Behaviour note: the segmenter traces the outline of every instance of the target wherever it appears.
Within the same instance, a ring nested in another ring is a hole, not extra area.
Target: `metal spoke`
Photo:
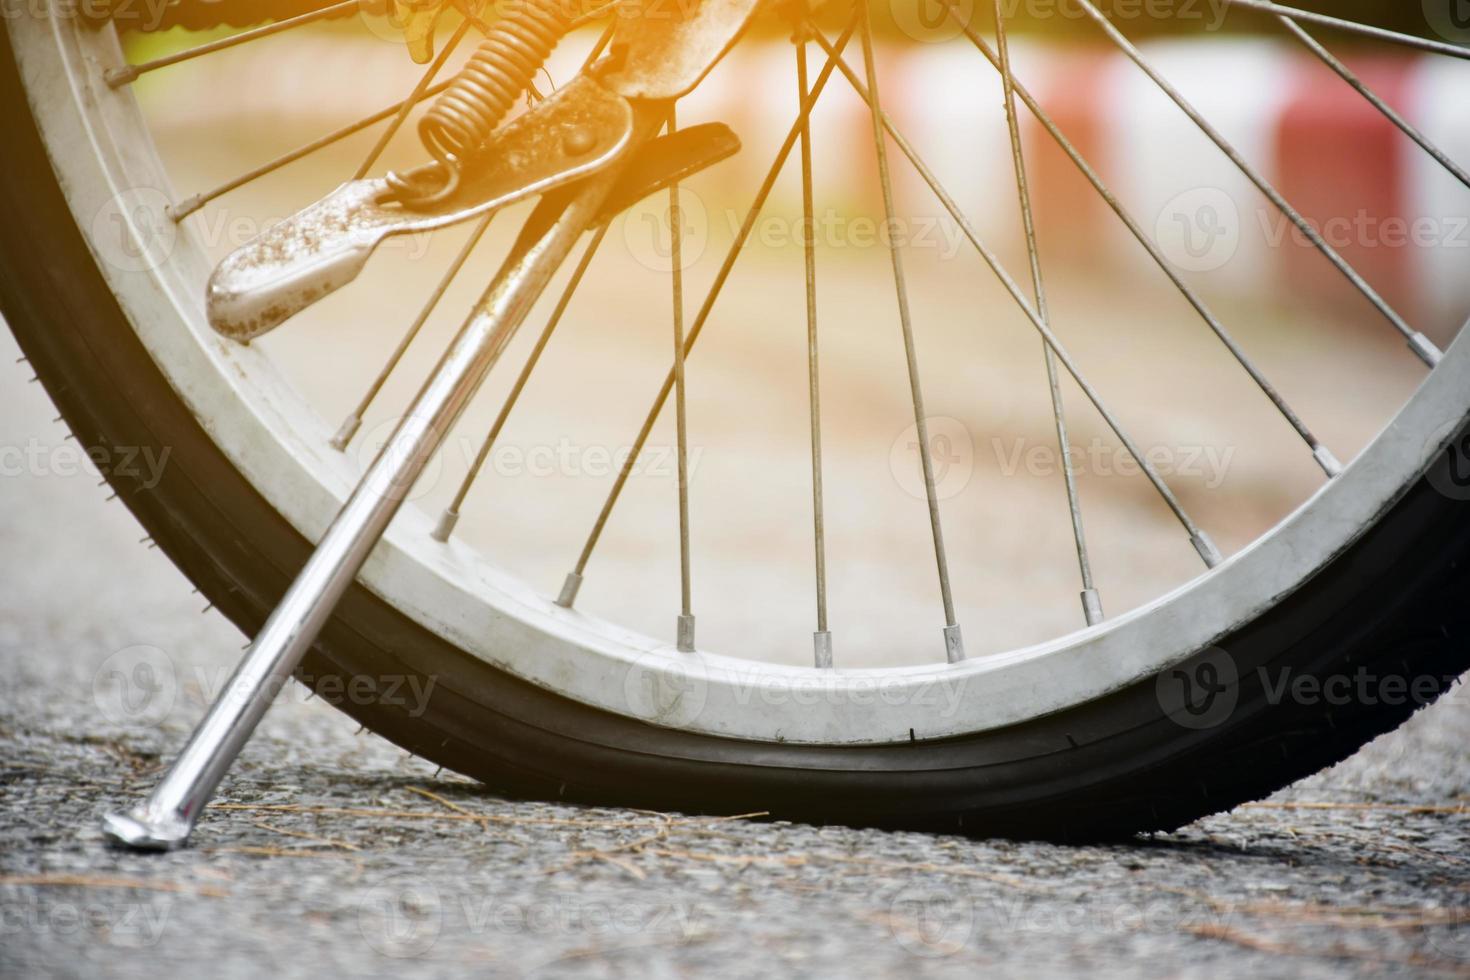
[[[776,181],[799,136],[803,124],[827,83],[856,27],[855,23],[848,26],[832,48],[837,53],[830,56],[814,83],[810,94],[800,108],[799,113],[763,180],[740,228],[690,328],[684,346],[684,356],[688,356],[698,339]],[[596,519],[573,570],[568,573],[557,600],[558,605],[569,608],[573,605],[584,579],[586,568],[646,441],[673,388],[674,379],[672,367],[657,394],[628,455]]]
[[[410,327],[406,332],[358,404],[344,421],[330,441],[331,446],[339,451],[344,451],[360,427],[367,411],[444,295],[488,228],[496,212],[492,211],[481,219],[455,259]]]
[[[424,96],[425,91],[461,42],[472,25],[471,19],[466,18],[442,47],[437,56],[423,73],[408,97],[401,102],[395,117],[379,138],[352,179],[360,180],[366,177],[408,117],[414,107]]]
[[[170,207],[166,212],[176,223],[212,201],[313,153],[351,136],[383,120],[404,114],[411,107],[448,90],[455,80],[449,79],[425,89],[414,97],[397,102],[379,111],[303,145],[267,163],[210,190],[193,196]],[[584,63],[584,69],[607,47],[616,26],[616,21],[603,32]]]
[[[889,135],[960,228],[975,249],[1040,334],[1139,467],[1190,537],[1191,543],[1207,566],[1213,567],[1223,559],[1208,535],[1194,523],[1153,465],[1140,450],[1095,389],[1082,373],[1069,353],[1038,313],[991,249],[983,243],[952,197],[908,141],[896,128],[885,112],[880,116]],[[862,99],[867,100],[867,91],[862,82],[840,56],[836,65]],[[818,29],[812,36],[830,54],[833,48]]]
[[[610,226],[604,224],[597,230],[584,251],[565,288],[505,400],[489,432],[483,441],[469,470],[460,485],[452,501],[442,513],[432,535],[439,542],[447,541],[457,524],[470,488],[479,475],[550,339],[560,322],[606,234]]]
[[[353,412],[349,415],[330,442],[338,451],[344,450],[360,427],[367,409],[379,393],[417,335],[481,239],[497,212],[491,211],[482,218],[427,302]],[[600,37],[584,61],[583,70],[594,61],[610,41],[614,29],[611,25]],[[455,43],[464,35],[462,30],[455,35]],[[402,104],[411,104],[413,96]],[[417,89],[423,89],[423,79]],[[419,93],[424,97],[429,89]]]
[[[305,144],[267,163],[210,190],[193,196],[170,207],[167,214],[175,221],[179,221],[220,197],[333,144],[354,135],[371,126],[400,113],[404,108],[433,97],[447,90],[452,83],[452,78],[425,89],[416,100],[403,100]]]
[[[115,88],[131,83],[144,74],[316,22],[339,13],[345,13],[358,7],[360,0],[343,0],[337,3],[288,19],[240,33],[141,64],[117,67],[104,72],[104,79],[109,86]]]
[[[1310,51],[1344,80],[1399,129],[1429,154],[1460,182],[1470,188],[1470,175],[1452,160],[1419,130],[1380,97],[1339,59],[1333,55],[1303,28],[1286,16],[1279,16],[1277,20]]]
[[[945,619],[944,636],[947,660],[952,663],[964,659],[963,641],[955,613],[939,510],[928,431],[905,275],[901,251],[890,237],[889,250],[919,447],[919,454]],[[883,111],[871,36],[871,21],[868,0],[861,0],[861,40],[869,97],[865,98],[870,109],[874,144],[887,229],[896,228],[895,206],[888,163]]]
[[[1319,440],[1255,364],[1194,289],[1180,276],[1168,259],[1087,161],[1023,85],[1012,78],[1016,94],[1147,252],[1156,264],[1308,446],[1318,464],[1330,478],[1341,473],[1342,466],[1330,449]],[[999,56],[969,25],[961,24],[961,28],[972,43],[996,68],[1000,68]]]
[[[833,667],[832,635],[829,628],[827,602],[825,528],[821,434],[819,357],[817,319],[813,170],[809,119],[803,118],[800,137],[803,211],[803,234],[807,328],[814,544],[817,629],[814,633],[814,664],[821,669]],[[807,37],[803,26],[798,25],[795,46],[799,104],[805,104],[808,94]]]
[[[1411,349],[1430,367],[1437,364],[1442,355],[1438,348],[1421,333],[1412,328],[1277,190],[1274,186],[1235,149],[1183,96],[1100,11],[1091,0],[1076,0],[1086,14],[1099,25],[1108,36],[1195,124],[1236,166],[1308,239],[1406,339]]]
[[[694,617],[692,611],[690,544],[690,522],[688,481],[684,309],[682,269],[682,218],[679,199],[679,185],[676,180],[669,188],[669,209],[673,343],[673,369],[676,429],[677,483],[679,522],[681,610],[677,623],[677,648],[682,652],[694,652]],[[667,128],[671,135],[677,130],[676,106],[670,104]]]
[[[1015,104],[1016,86],[1010,59],[1003,0],[995,0],[996,32],[1008,130],[1035,300],[1038,315],[1049,324],[1050,319],[1043,279],[1023,147]],[[1060,456],[1082,586],[1081,601],[1086,623],[1094,625],[1104,619],[1100,596],[1094,584],[1086,542],[1059,377],[1053,352],[1044,342],[1042,347]]]
[[[1266,0],[1225,0],[1232,5],[1290,18],[1294,20],[1310,22],[1396,44],[1408,46],[1429,52],[1470,60],[1470,48],[1458,45],[1417,37],[1331,16],[1282,5]]]

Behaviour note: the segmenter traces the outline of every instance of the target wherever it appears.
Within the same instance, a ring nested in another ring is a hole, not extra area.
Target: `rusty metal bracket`
[[[218,333],[242,342],[264,334],[313,303],[354,280],[378,246],[389,237],[433,230],[464,221],[598,172],[622,158],[633,144],[634,112],[630,103],[589,76],[580,76],[503,128],[483,162],[450,199],[432,208],[412,210],[391,202],[393,184],[382,178],[348,182],[318,202],[268,230],[227,257],[212,274],[205,297],[209,322]]]
[[[624,4],[617,13],[621,19],[609,49],[604,80],[610,89],[629,98],[668,100],[680,98],[692,91],[739,38],[764,0],[697,0],[690,11],[688,5],[660,0],[647,0],[642,3]]]

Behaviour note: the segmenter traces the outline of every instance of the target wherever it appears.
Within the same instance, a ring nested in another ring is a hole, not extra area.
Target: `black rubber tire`
[[[1371,738],[1396,726],[1470,666],[1470,506],[1420,482],[1327,569],[1263,616],[1219,642],[1239,676],[1222,697],[1235,698],[1234,710],[1212,727],[1189,727],[1169,719],[1157,684],[1149,680],[1071,710],[978,735],[884,746],[830,747],[745,742],[659,728],[579,704],[498,671],[425,630],[359,586],[350,590],[303,668],[323,692],[351,677],[435,680],[427,712],[412,718],[406,706],[358,698],[340,707],[396,744],[508,794],[700,812],[767,812],[784,819],[1070,839],[1094,839],[1173,827],[1265,794],[1344,758]],[[235,470],[182,404],[134,334],[73,221],[28,110],[6,34],[0,37],[0,110],[8,139],[5,180],[0,183],[0,305],[32,365],[83,446],[169,448],[169,464],[155,487],[119,471],[105,475],[152,537],[216,606],[249,634],[259,628],[311,547]],[[1383,685],[1405,683],[1420,696],[1400,700],[1356,697],[1330,706],[1269,697],[1259,669],[1322,681],[1366,671]]]

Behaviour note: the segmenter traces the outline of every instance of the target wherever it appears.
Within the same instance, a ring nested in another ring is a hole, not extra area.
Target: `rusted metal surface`
[[[270,229],[225,259],[212,276],[206,293],[210,323],[220,334],[241,341],[262,335],[311,304],[356,279],[375,249],[388,237],[442,228],[562,185],[605,168],[623,156],[632,144],[633,112],[628,102],[588,77],[580,77],[503,129],[494,147],[451,199],[433,208],[410,210],[387,200],[393,186],[384,178],[347,182],[325,198]]]
[[[605,79],[610,88],[629,98],[664,100],[680,98],[693,90],[740,36],[763,0],[704,0],[692,6],[644,1],[641,6],[619,12],[623,18],[610,49],[611,68]]]

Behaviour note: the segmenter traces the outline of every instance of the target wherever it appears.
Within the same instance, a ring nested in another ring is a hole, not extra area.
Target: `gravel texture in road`
[[[1304,976],[1470,973],[1470,762],[1470,702],[1461,689],[1345,763],[1264,801],[1168,834],[1113,847],[1070,847],[508,802],[406,755],[295,686],[282,694],[185,852],[145,857],[107,850],[97,830],[98,815],[137,798],[176,749],[237,656],[243,639],[197,596],[78,459],[6,335],[0,381],[0,445],[16,448],[0,488],[0,976],[435,976],[472,970],[510,976],[1115,976]]]

